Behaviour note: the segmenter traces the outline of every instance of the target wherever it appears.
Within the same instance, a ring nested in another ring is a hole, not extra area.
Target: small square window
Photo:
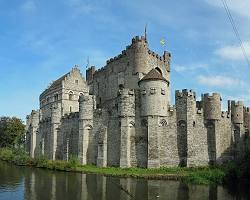
[[[150,88],[150,92],[151,94],[155,94],[156,93],[156,89],[154,88]]]

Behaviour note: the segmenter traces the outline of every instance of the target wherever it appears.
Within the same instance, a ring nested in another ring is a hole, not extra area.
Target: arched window
[[[163,127],[167,126],[167,121],[164,119],[162,119],[159,124],[159,126]]]
[[[73,92],[71,90],[69,93],[69,100],[73,100]]]

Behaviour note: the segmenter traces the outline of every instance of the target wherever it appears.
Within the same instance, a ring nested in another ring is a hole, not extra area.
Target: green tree
[[[11,117],[0,117],[0,147],[10,147],[19,146],[19,147],[24,143],[25,131],[25,126],[21,119],[15,117],[9,118]]]

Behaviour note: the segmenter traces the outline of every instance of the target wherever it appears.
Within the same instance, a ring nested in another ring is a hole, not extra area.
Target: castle
[[[130,45],[117,56],[108,60],[105,66],[97,71],[93,65],[86,70],[86,81],[76,66],[71,71],[55,81],[40,95],[40,110],[34,110],[27,117],[26,147],[31,157],[45,156],[53,160],[58,159],[69,160],[71,155],[77,156],[82,164],[93,164],[101,167],[110,166],[156,168],[164,166],[201,166],[213,164],[219,164],[243,157],[250,148],[249,130],[250,126],[250,108],[244,106],[242,102],[228,101],[228,111],[221,111],[221,95],[217,93],[202,95],[201,101],[197,101],[195,91],[189,90],[175,91],[175,106],[170,104],[170,64],[171,54],[165,50],[162,56],[157,54],[149,49],[147,38],[136,36]]]

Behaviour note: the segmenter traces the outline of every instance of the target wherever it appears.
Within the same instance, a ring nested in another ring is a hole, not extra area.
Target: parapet
[[[194,97],[194,100],[196,98],[196,94],[193,90],[183,89],[182,91],[178,90],[175,91],[175,94],[176,98],[190,97]]]
[[[244,105],[242,101],[231,101],[231,112],[232,122],[236,124],[242,124],[244,119],[243,109]]]
[[[139,43],[137,42],[142,42],[147,43],[147,41],[145,37],[146,36],[134,36],[136,37],[132,38],[132,44]]]
[[[211,95],[207,93],[203,95],[202,96],[203,103],[204,115],[205,119],[210,120],[219,120],[221,117],[221,97],[219,93],[212,93],[212,95]]]

